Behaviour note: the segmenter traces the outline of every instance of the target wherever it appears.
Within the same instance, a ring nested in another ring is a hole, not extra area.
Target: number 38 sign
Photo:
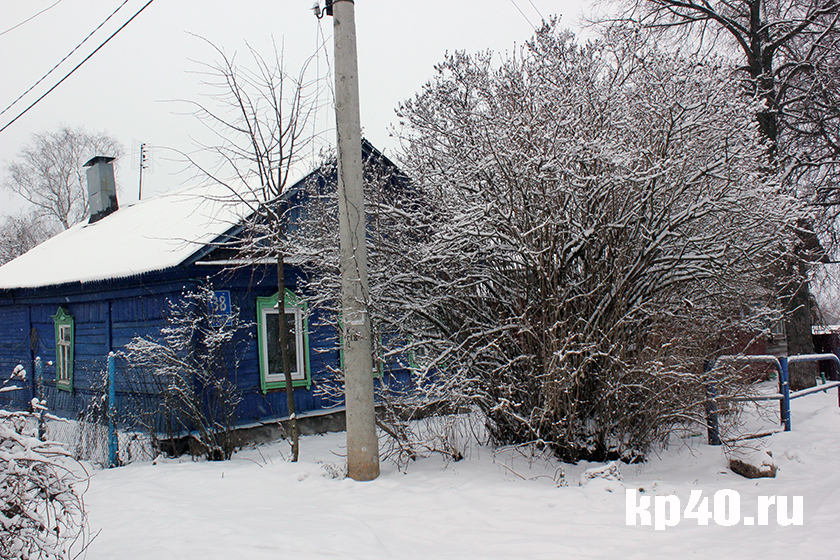
[[[230,316],[232,312],[230,294],[229,290],[213,291],[213,299],[211,305],[211,314],[215,316]]]

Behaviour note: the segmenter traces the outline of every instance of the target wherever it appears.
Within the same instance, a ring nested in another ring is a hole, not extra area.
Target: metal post
[[[45,421],[45,412],[44,408],[45,404],[43,374],[43,361],[39,356],[35,358],[35,375],[37,398],[40,406],[39,409],[39,413],[38,436],[40,441],[45,441],[46,432]]]
[[[779,357],[780,370],[780,387],[783,398],[780,403],[781,409],[781,420],[784,425],[784,431],[791,431],[790,404],[790,391],[789,386],[788,363],[787,357]]]
[[[139,175],[138,198],[139,202],[142,198],[142,191],[143,173],[146,157],[145,148],[146,144],[141,142],[140,149],[140,164]]]
[[[376,433],[373,382],[372,344],[370,333],[370,318],[367,310],[368,282],[361,144],[358,73],[354,4],[353,0],[337,0],[332,2],[334,26],[336,121],[338,152],[338,189],[343,336],[348,466],[348,476],[357,481],[374,480],[379,474],[378,438]]]
[[[714,399],[717,395],[716,385],[710,375],[706,383],[706,392],[707,398],[706,402],[707,422],[708,444],[714,446],[722,445],[719,434],[719,428],[717,410],[717,405]],[[706,360],[704,363],[704,373],[709,374],[714,367],[714,361]]]
[[[107,367],[108,398],[107,403],[107,411],[109,435],[108,450],[108,466],[109,468],[118,466],[118,441],[115,420],[116,414],[115,391],[115,355],[111,351],[108,356]]]

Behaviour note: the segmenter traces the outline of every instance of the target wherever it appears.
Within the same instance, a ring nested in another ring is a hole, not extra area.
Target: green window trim
[[[303,373],[297,370],[293,372],[292,386],[310,388],[311,384],[309,346],[309,332],[306,302],[286,288],[284,296],[284,307],[286,315],[293,315],[295,322],[296,364],[303,364]],[[283,372],[269,372],[269,354],[267,345],[268,337],[268,326],[267,315],[278,314],[278,293],[273,296],[256,298],[257,328],[261,391],[266,393],[272,390],[283,389],[287,386]],[[302,331],[303,337],[297,336]]]
[[[74,318],[68,314],[64,307],[59,307],[57,313],[52,317],[55,325],[56,359],[56,389],[72,392],[73,386],[74,346]]]

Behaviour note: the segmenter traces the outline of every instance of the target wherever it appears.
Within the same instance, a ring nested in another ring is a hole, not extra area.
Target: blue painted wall
[[[16,382],[25,390],[0,394],[0,406],[25,407],[35,393],[34,358],[39,355],[43,359],[46,397],[50,411],[64,417],[77,418],[93,398],[100,397],[109,351],[119,352],[136,336],[157,336],[166,319],[167,302],[196,287],[200,281],[211,283],[215,289],[230,290],[233,304],[240,308],[240,318],[253,323],[249,332],[241,336],[247,345],[244,358],[234,376],[244,399],[238,411],[239,423],[244,424],[286,416],[286,398],[283,390],[263,394],[260,388],[259,359],[256,332],[256,298],[275,294],[273,267],[262,270],[222,271],[216,268],[191,266],[124,280],[38,289],[13,290],[0,293],[0,374],[7,377],[17,364],[21,364],[31,373],[25,383]],[[317,386],[333,379],[329,369],[339,367],[336,336],[329,328],[317,327],[317,317],[311,317],[309,339],[311,388],[296,388],[295,400],[299,413],[334,407],[339,404],[317,395]],[[73,392],[60,391],[55,388],[55,331],[53,317],[61,306],[75,319]],[[117,400],[127,401],[131,392],[143,392],[131,380],[124,360],[117,360]],[[286,273],[288,288],[295,292],[296,270],[290,268]]]
[[[120,353],[135,336],[155,337],[166,323],[167,302],[194,288],[201,282],[209,282],[214,289],[230,291],[233,304],[239,308],[241,318],[254,324],[240,337],[245,347],[244,356],[237,371],[229,370],[228,375],[235,378],[243,399],[236,415],[241,426],[288,416],[284,389],[265,393],[261,391],[256,329],[256,298],[276,294],[274,268],[228,271],[206,266],[190,266],[128,279],[87,284],[0,292],[0,373],[8,377],[16,364],[23,364],[30,374],[21,391],[0,394],[0,407],[25,408],[36,393],[34,358],[42,357],[45,396],[51,413],[76,420],[94,399],[102,399],[108,352]],[[337,336],[332,328],[321,326],[317,310],[309,319],[309,351],[311,387],[295,389],[295,401],[298,414],[334,408],[343,404],[318,391],[325,385],[337,386],[333,371],[341,367]],[[56,390],[55,333],[53,317],[61,306],[73,317],[75,326],[73,392]],[[138,383],[123,359],[116,359],[117,403],[122,413],[143,398],[153,401],[161,397],[155,388]],[[287,288],[297,293],[298,270],[291,268],[286,270]],[[404,365],[393,361],[390,366],[397,370]]]

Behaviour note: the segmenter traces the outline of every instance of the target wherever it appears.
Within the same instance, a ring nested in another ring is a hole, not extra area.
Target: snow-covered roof
[[[247,212],[249,206],[234,200],[229,190],[219,186],[201,186],[164,194],[124,207],[92,224],[82,222],[46,241],[19,257],[0,267],[0,289],[29,288],[79,282],[83,283],[109,279],[123,278],[177,266],[238,223]]]

